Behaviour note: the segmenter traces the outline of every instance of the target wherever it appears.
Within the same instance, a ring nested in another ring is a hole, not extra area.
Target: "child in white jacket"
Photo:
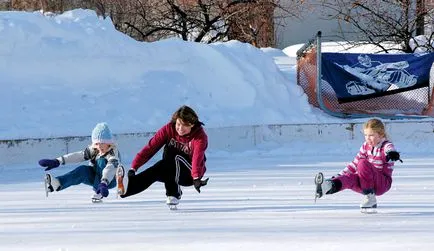
[[[92,186],[95,193],[92,198],[92,202],[101,202],[103,197],[109,196],[109,189],[116,186],[115,172],[120,164],[120,155],[114,142],[111,131],[106,123],[98,123],[92,132],[92,144],[81,151],[70,153],[59,157],[55,159],[40,159],[39,166],[46,167],[44,171],[47,171],[68,163],[76,163],[86,161],[90,162],[86,165],[81,165],[69,172],[63,175],[55,177],[48,173],[45,175],[46,195],[51,192],[63,190],[73,185],[84,184]]]

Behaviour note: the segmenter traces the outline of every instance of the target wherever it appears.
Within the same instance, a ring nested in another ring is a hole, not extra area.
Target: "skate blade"
[[[314,201],[316,204],[317,199],[321,197],[317,192],[315,195]]]
[[[321,198],[323,196],[321,188],[321,185],[317,185],[316,187],[315,198],[314,200],[316,204],[317,199]]]
[[[369,214],[373,214],[377,213],[377,204],[376,204],[371,207],[361,207],[360,209],[362,213]]]
[[[45,176],[44,181],[44,185],[46,198],[48,198],[49,191],[48,190],[48,186],[47,181]]]
[[[125,193],[125,189],[123,184],[124,172],[122,169],[119,169],[116,175],[117,175],[117,192],[118,196],[126,194]]]
[[[317,199],[322,197],[323,194],[322,193],[321,185],[324,181],[324,176],[321,172],[317,174],[316,173],[314,181],[316,186],[316,189],[314,202],[316,203]]]
[[[122,183],[122,178],[121,178],[117,180],[118,184],[119,184],[120,181],[121,183],[120,182],[121,185],[118,185],[117,191],[117,195],[120,196],[120,195],[124,195],[125,191],[124,190],[123,184]]]
[[[366,214],[375,214],[377,213],[377,209],[375,208],[361,208],[361,213]]]
[[[98,199],[92,198],[92,203],[101,203],[104,201],[102,199]]]
[[[170,210],[173,211],[178,210],[177,205],[173,204],[167,204]]]
[[[49,175],[47,173],[44,178],[44,182],[45,194],[47,198],[49,193],[54,191],[53,187],[51,185],[51,180]]]

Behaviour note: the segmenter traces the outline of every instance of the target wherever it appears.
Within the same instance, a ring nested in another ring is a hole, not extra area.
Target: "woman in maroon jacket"
[[[126,176],[124,167],[119,167],[116,172],[118,188],[118,194],[123,198],[139,193],[145,190],[156,181],[162,182],[165,184],[167,200],[166,202],[171,208],[176,206],[181,198],[182,192],[180,186],[194,186],[196,190],[200,193],[200,187],[207,184],[208,179],[202,180],[206,169],[205,164],[206,160],[205,153],[208,143],[207,136],[197,115],[193,109],[187,106],[181,106],[172,116],[171,121],[158,130],[148,143],[134,158],[131,168]],[[153,165],[142,172],[136,174],[136,171],[157,153],[164,146],[163,158]]]

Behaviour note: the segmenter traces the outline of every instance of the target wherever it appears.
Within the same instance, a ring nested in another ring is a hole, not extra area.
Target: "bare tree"
[[[228,28],[228,39],[235,39],[250,43],[257,47],[273,46],[275,44],[274,27],[274,17],[275,10],[283,8],[277,1],[253,1],[247,4],[234,7],[234,15],[232,15],[227,18]]]
[[[426,15],[417,15],[416,18],[416,35],[424,35],[425,25],[425,20],[424,22],[425,16]],[[426,7],[425,6],[425,0],[416,0],[416,13],[423,13]]]
[[[275,9],[283,9],[281,13],[296,16],[298,12],[294,6],[300,6],[303,1],[293,1],[289,7],[280,5],[278,0],[100,0],[115,24],[117,29],[141,41],[155,41],[164,38],[175,36],[187,41],[191,41],[208,43],[230,39],[237,39],[244,42],[248,42],[261,47],[274,45],[274,30],[273,21]]]
[[[418,45],[415,36],[423,34],[424,27],[434,18],[431,13],[426,10],[424,0],[359,0],[355,1],[349,0],[321,0],[321,6],[326,8],[332,12],[330,18],[336,19],[340,22],[345,22],[350,24],[353,30],[341,30],[342,34],[350,35],[357,40],[369,43],[378,46],[383,52],[388,52],[392,49],[385,46],[388,43],[399,44],[399,48],[393,48],[409,53],[413,52],[417,48],[423,47],[429,51],[434,51],[432,43],[426,43]],[[427,38],[432,42],[433,40],[433,34],[427,34]],[[345,37],[341,38],[356,46],[357,42],[347,40]],[[410,46],[416,42],[416,47]]]
[[[62,13],[65,11],[65,5],[64,0],[40,0],[41,10],[45,12]]]
[[[60,0],[11,0],[12,9],[27,10],[40,10],[58,13],[75,8],[85,8],[94,9],[98,15],[111,18],[116,29],[140,41],[155,41],[170,37],[178,37],[184,40],[207,43],[235,39],[252,44],[259,47],[274,46],[274,27],[276,19],[283,19],[290,16],[297,17],[304,0],[183,0]],[[278,11],[279,17],[274,14]]]
[[[9,10],[11,7],[11,0],[0,0],[0,10]]]

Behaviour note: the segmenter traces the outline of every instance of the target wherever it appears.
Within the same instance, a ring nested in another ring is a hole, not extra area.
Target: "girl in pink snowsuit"
[[[350,163],[339,173],[337,177],[332,177],[331,179],[323,180],[322,173],[317,174],[315,179],[317,186],[317,198],[322,197],[323,194],[332,194],[346,189],[350,189],[358,193],[364,194],[365,196],[360,206],[362,208],[376,208],[377,204],[376,199],[376,195],[381,195],[385,193],[391,188],[392,180],[392,176],[394,161],[400,160],[400,155],[395,149],[394,145],[387,138],[384,125],[379,119],[371,119],[364,124],[363,129],[365,140],[354,160]]]

